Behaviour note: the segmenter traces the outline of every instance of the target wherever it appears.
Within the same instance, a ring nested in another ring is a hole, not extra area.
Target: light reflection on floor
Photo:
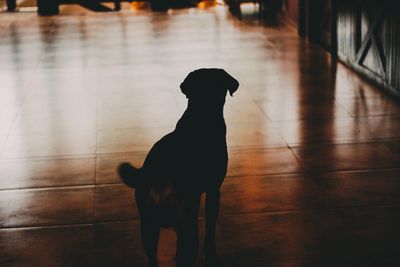
[[[231,16],[223,6],[211,1],[199,3],[198,8],[172,9],[167,12],[150,12],[148,3],[124,3],[122,12],[94,13],[76,5],[62,5],[60,17],[39,17],[34,13],[0,14],[0,266],[145,266],[145,259],[139,235],[138,215],[133,202],[132,192],[120,183],[115,174],[116,164],[127,159],[140,166],[148,150],[157,139],[173,129],[187,102],[179,87],[180,82],[192,69],[211,66],[224,68],[241,82],[240,88],[233,98],[228,98],[225,110],[230,158],[228,177],[223,186],[221,215],[218,227],[218,247],[225,266],[399,266],[398,256],[400,187],[399,170],[400,107],[374,87],[340,64],[336,64],[322,48],[297,37],[292,28],[281,25],[267,26],[258,20],[254,4],[243,5],[244,16],[242,22]],[[166,231],[160,252],[161,266],[173,266],[173,235]]]

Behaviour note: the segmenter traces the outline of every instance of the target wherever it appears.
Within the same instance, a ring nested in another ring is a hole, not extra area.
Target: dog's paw
[[[127,162],[125,162],[120,164],[117,171],[122,181],[127,185],[132,188],[136,187],[137,183],[138,169],[134,167],[134,166]]]

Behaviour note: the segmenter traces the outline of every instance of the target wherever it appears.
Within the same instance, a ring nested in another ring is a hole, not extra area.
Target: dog
[[[182,93],[189,99],[187,108],[177,123],[174,131],[164,136],[152,147],[145,160],[142,168],[137,168],[126,162],[119,165],[118,170],[119,176],[126,185],[135,189],[136,204],[139,211],[141,223],[141,237],[150,267],[157,267],[157,250],[160,228],[174,227],[177,235],[176,262],[177,267],[190,267],[195,265],[198,252],[198,217],[201,194],[206,193],[205,210],[206,232],[204,246],[204,258],[206,266],[216,266],[220,265],[216,250],[215,237],[216,225],[220,204],[220,189],[227,171],[228,158],[226,138],[226,126],[223,114],[223,109],[227,92],[232,96],[239,86],[239,82],[223,69],[198,69],[188,74],[180,86]]]

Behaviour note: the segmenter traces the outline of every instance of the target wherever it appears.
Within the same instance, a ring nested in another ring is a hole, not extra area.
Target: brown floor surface
[[[284,25],[270,26],[261,24],[251,12],[258,10],[251,5],[245,6],[243,20],[239,21],[226,12],[226,8],[202,3],[198,8],[170,10],[166,13],[152,13],[144,3],[123,4],[122,12],[94,13],[73,5],[61,7],[61,16],[44,18],[32,13],[0,14],[0,266],[145,266],[146,262],[139,236],[139,224],[132,191],[121,184],[116,176],[115,169],[119,162],[126,159],[140,166],[148,150],[156,140],[172,129],[187,103],[178,86],[189,71],[201,67],[223,67],[241,82],[240,88],[233,98],[228,98],[225,110],[230,158],[228,176],[222,188],[222,205],[218,228],[218,249],[225,267],[247,266],[262,267],[332,266],[367,267],[400,266],[400,144],[400,105],[342,65],[332,61],[328,53],[318,46],[297,37],[294,30]],[[159,255],[161,266],[173,266],[174,238],[172,231],[163,231]]]

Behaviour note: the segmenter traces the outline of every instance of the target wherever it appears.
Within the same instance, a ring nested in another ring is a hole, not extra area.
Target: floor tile
[[[76,130],[80,132],[94,132],[96,128],[96,116],[95,112],[85,112],[77,110],[72,110],[69,112],[65,112],[56,114],[51,111],[41,111],[34,113],[33,112],[28,115],[21,113],[16,120],[14,125],[10,134],[13,135],[18,135],[41,134],[50,132],[57,133],[61,133],[70,129]],[[86,115],[78,118],[76,114],[81,114],[81,113]]]
[[[263,113],[261,109],[254,103],[249,103],[245,106],[239,105],[234,102],[232,99],[232,103],[227,104],[224,110],[224,116],[227,124],[236,123],[245,123],[254,122],[252,123],[262,122],[266,120],[267,118]]]
[[[107,129],[130,128],[137,126],[143,128],[154,127],[152,128],[161,127],[165,127],[174,128],[184,110],[180,110],[175,106],[175,102],[171,100],[170,106],[161,107],[149,106],[143,106],[133,105],[129,107],[124,107],[118,106],[99,111],[97,127],[99,129]]]
[[[0,133],[1,135],[5,135],[9,134],[16,119],[17,118],[18,110],[12,110],[14,108],[11,108],[11,110],[5,110],[0,114]]]
[[[116,129],[107,129],[98,131],[97,150],[98,154],[110,153],[137,152],[149,151],[154,144],[165,135],[172,131],[175,126],[167,128],[142,128]]]
[[[400,117],[400,108],[397,103],[386,97],[375,97],[377,98],[355,99],[343,99],[337,100],[339,104],[344,108],[354,117],[363,117],[384,116],[391,116]]]
[[[340,118],[345,119],[350,117],[349,113],[343,108],[335,104],[333,100],[327,101],[319,101],[318,99],[314,101],[308,101],[304,103],[298,102],[300,101],[296,98],[293,100],[287,100],[268,102],[263,102],[259,103],[260,107],[263,111],[268,119],[272,121],[302,120],[306,119],[311,120],[319,120],[335,118]]]
[[[311,120],[287,121],[275,122],[273,124],[285,140],[290,145],[303,145],[319,143],[353,143],[358,142],[373,141],[375,138],[364,125],[364,123],[354,119],[333,119],[327,120],[319,120],[315,121]]]
[[[396,139],[388,141],[386,141],[383,142],[392,152],[399,156],[400,156],[400,140]]]
[[[229,159],[227,176],[254,175],[272,174],[295,173],[302,172],[302,167],[292,153],[289,148],[284,147],[282,148],[263,148],[241,149],[229,149]]]
[[[400,118],[393,117],[389,116],[383,116],[379,117],[370,117],[361,119],[360,122],[378,139],[389,139],[400,138]]]
[[[135,190],[123,184],[114,184],[110,185],[104,185],[96,186],[95,199],[95,220],[100,222],[107,221],[116,221],[138,219],[140,218],[136,205],[134,192]]]
[[[336,172],[319,173],[314,175],[314,180],[325,204],[330,208],[358,206],[368,206],[387,205],[400,204],[400,169],[389,169],[387,170],[368,170],[358,171]]]
[[[26,190],[10,190],[0,191],[0,200],[1,205],[0,214],[0,227],[16,227],[31,226],[54,225],[60,225],[84,223],[91,223],[93,219],[93,214],[94,192],[93,187],[65,187],[67,188]]]
[[[241,266],[245,264],[251,266],[261,266],[260,263],[280,267],[279,263],[296,259],[297,264],[305,262],[315,262],[310,266],[373,266],[357,247],[357,243],[353,242],[343,223],[336,215],[328,213],[284,213],[282,214],[260,214],[236,216],[222,216],[219,221],[218,228],[218,245],[223,264],[227,266]]]
[[[8,136],[6,135],[0,135],[0,157],[1,159],[1,155],[5,144]]]
[[[129,221],[127,222],[121,222],[98,224],[95,225],[94,235],[95,241],[95,253],[96,257],[94,259],[96,266],[128,266],[132,265],[139,266],[147,266],[147,261],[142,244],[140,236],[140,225],[138,221]]]
[[[97,70],[92,68],[82,68],[65,70],[44,68],[42,66],[38,68],[31,85],[32,90],[29,91],[28,95],[31,101],[34,98],[45,99],[56,99],[65,98],[66,102],[64,102],[60,101],[60,104],[64,104],[73,97],[77,98],[77,103],[82,103],[78,97],[90,95],[95,102],[97,100],[92,96],[98,91],[99,85],[99,75]],[[64,53],[66,49],[62,48],[56,53]],[[64,45],[70,49],[69,44]],[[89,51],[80,53],[90,53]]]
[[[367,81],[361,77],[353,75],[353,71],[343,64],[338,64],[336,69],[335,82],[335,88],[334,92],[336,100],[345,99],[355,99],[378,98],[382,98],[383,94],[378,90],[376,90],[375,86],[371,84]]]
[[[82,225],[80,226],[57,227],[45,228],[29,228],[0,230],[0,264],[3,266],[41,266],[45,267],[60,266],[93,266],[93,227],[89,225]]]
[[[399,265],[400,261],[398,257],[399,253],[399,246],[397,245],[400,235],[398,227],[400,220],[399,212],[400,210],[399,206],[395,206],[391,207],[369,207],[345,209],[341,210],[341,216],[343,220],[350,228],[358,245],[358,247],[364,251],[365,257],[368,257],[375,266],[395,266]]]
[[[286,144],[274,127],[270,123],[263,121],[255,123],[233,123],[227,125],[227,142],[229,147],[267,147],[286,146]]]
[[[339,144],[335,145],[323,144],[311,144],[307,146],[296,147],[292,148],[293,152],[307,170],[313,171],[326,170],[349,170],[366,169],[389,168],[399,166],[399,158],[393,153],[382,143],[354,143],[352,144]]]
[[[231,214],[229,215],[248,213],[257,213],[277,211],[309,210],[314,209],[321,208],[320,204],[321,200],[317,190],[311,178],[305,174],[297,174],[295,175],[280,175],[258,176],[244,176],[229,178],[225,179],[221,189],[222,198],[221,201],[221,214]]]
[[[138,168],[142,167],[146,156],[148,152],[141,152],[143,153],[124,154],[122,155],[118,154],[104,155],[97,157],[96,174],[96,184],[113,183],[120,183],[121,181],[117,173],[117,169],[119,165],[123,162],[129,162]]]
[[[57,156],[61,156],[94,155],[96,147],[96,136],[95,131],[83,132],[85,131],[80,132],[79,129],[73,129],[73,131],[64,131],[56,132],[49,131],[44,133],[26,134],[16,134],[10,135],[4,149],[2,159],[19,158],[48,157]]]
[[[0,177],[3,177],[0,181],[0,189],[11,189],[21,188],[44,187],[63,186],[72,185],[86,185],[93,184],[94,180],[95,164],[94,158],[79,158],[75,159],[56,159],[34,160],[0,161]]]
[[[0,75],[2,78],[2,85],[4,89],[1,94],[5,97],[17,97],[26,90],[17,91],[14,89],[19,88],[26,89],[29,85],[33,77],[34,71],[33,69],[25,69],[21,68],[17,69],[12,68],[8,69],[3,68],[8,65],[1,60],[0,71]],[[12,51],[12,45],[1,55],[10,54]],[[2,37],[2,41],[3,39],[5,37]]]

